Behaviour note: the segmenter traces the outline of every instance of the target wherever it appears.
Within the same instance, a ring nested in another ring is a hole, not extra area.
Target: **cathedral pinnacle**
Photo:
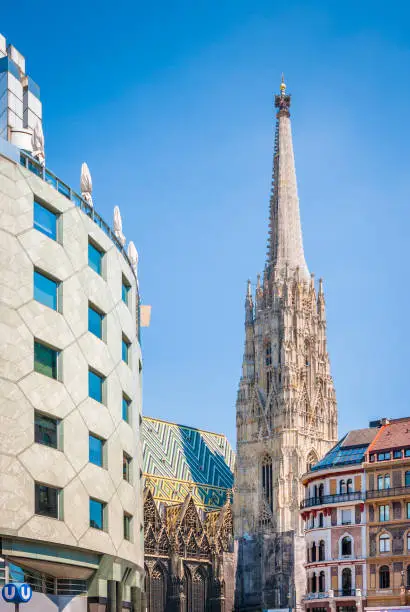
[[[280,94],[275,95],[275,106],[278,110],[277,115],[273,168],[272,189],[270,203],[270,228],[268,244],[268,257],[266,265],[269,279],[273,273],[276,278],[284,277],[286,270],[293,275],[298,267],[301,281],[309,281],[310,277],[304,255],[296,176],[290,118],[291,95],[286,93],[286,85],[282,74]]]

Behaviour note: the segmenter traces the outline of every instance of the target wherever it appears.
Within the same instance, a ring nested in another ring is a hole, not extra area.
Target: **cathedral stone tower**
[[[314,276],[309,274],[304,255],[289,111],[291,98],[282,79],[281,94],[274,97],[277,111],[267,260],[262,281],[258,275],[255,297],[249,281],[245,303],[245,348],[237,401],[237,456],[235,510],[235,534],[238,541],[238,564],[236,586],[236,609],[241,611],[277,608],[299,608],[305,589],[304,568],[305,548],[298,510],[303,493],[300,478],[309,466],[325,454],[337,439],[337,406],[327,350],[325,303],[322,281],[315,287]]]

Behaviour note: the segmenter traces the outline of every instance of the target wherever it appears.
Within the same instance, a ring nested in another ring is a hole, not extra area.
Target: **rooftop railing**
[[[48,169],[43,166],[34,158],[26,152],[20,151],[20,164],[27,169],[50,185],[58,192],[71,201],[96,223],[112,241],[124,257],[129,264],[134,273],[134,271],[125,249],[121,244],[110,227],[95,210],[94,207],[90,206],[86,201],[53,173]]]
[[[364,492],[358,491],[356,492],[345,493],[330,495],[326,495],[308,498],[301,501],[300,506],[301,509],[316,506],[328,504],[338,503],[348,501],[362,500],[365,496]]]
[[[376,490],[370,490],[366,491],[366,499],[382,498],[384,497],[397,496],[410,495],[410,486],[406,486],[402,487],[398,487]]]

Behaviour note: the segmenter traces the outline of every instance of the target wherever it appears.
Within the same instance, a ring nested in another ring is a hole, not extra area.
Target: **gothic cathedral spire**
[[[270,201],[269,228],[267,268],[269,277],[272,272],[277,276],[284,276],[286,268],[293,273],[299,267],[301,278],[306,280],[310,278],[304,255],[297,186],[290,117],[291,96],[286,93],[286,86],[282,77],[280,89],[280,94],[275,96],[275,106],[278,110],[276,128],[273,166],[272,189]]]
[[[270,203],[270,227],[267,259],[262,284],[259,275],[254,299],[249,282],[245,302],[245,346],[236,407],[237,423],[237,451],[235,513],[235,533],[238,540],[238,565],[236,585],[236,611],[276,608],[299,608],[305,587],[303,568],[305,549],[299,512],[302,490],[299,480],[310,464],[325,454],[337,440],[337,405],[327,349],[325,303],[322,280],[316,293],[314,276],[309,274],[304,255],[289,111],[291,98],[282,79],[279,95],[275,96],[275,106],[277,110],[273,168],[273,185]]]

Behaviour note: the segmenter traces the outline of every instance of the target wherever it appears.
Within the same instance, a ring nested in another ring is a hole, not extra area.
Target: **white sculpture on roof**
[[[33,155],[39,162],[43,167],[45,164],[44,139],[44,135],[41,123],[37,121],[33,130],[32,139],[32,147]]]
[[[122,220],[120,210],[118,206],[114,206],[114,214],[113,225],[114,233],[116,237],[122,246],[124,246],[126,241],[126,239],[123,233],[122,232]]]
[[[92,191],[92,181],[90,172],[87,163],[83,162],[81,169],[80,185],[81,195],[84,200],[93,208]]]
[[[128,257],[130,261],[132,267],[137,277],[138,256],[138,253],[133,241],[130,241],[128,247]]]

